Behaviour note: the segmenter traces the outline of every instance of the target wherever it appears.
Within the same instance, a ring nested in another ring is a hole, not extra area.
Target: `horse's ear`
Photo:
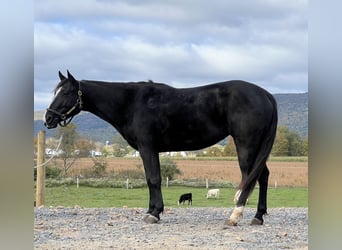
[[[59,77],[61,81],[66,79],[66,78],[59,70]]]
[[[67,69],[67,71],[68,79],[72,81],[77,81],[75,79]]]

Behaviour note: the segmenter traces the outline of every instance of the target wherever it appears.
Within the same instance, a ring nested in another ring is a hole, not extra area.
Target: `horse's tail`
[[[276,134],[278,118],[277,104],[275,98],[271,94],[267,93],[267,96],[273,107],[272,118],[268,130],[266,130],[263,137],[261,141],[260,148],[254,163],[252,170],[243,183],[241,183],[240,190],[249,190],[251,193],[257,181],[262,173],[264,169],[265,164],[272,149]]]

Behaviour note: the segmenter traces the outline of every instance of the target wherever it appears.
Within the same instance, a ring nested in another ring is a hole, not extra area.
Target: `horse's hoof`
[[[253,218],[250,224],[251,225],[263,225],[263,220],[261,220],[257,218]]]
[[[145,215],[143,219],[146,223],[153,224],[157,223],[159,220],[158,218],[150,214],[146,214],[148,215]]]
[[[231,227],[232,226],[237,226],[237,222],[230,219],[228,219],[224,224],[223,229],[227,229]]]

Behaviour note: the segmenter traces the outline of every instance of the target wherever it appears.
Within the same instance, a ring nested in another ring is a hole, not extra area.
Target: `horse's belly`
[[[205,148],[210,146],[218,142],[223,139],[228,135],[226,130],[215,130],[211,131],[180,131],[177,133],[171,133],[167,135],[162,136],[159,144],[160,148],[160,152],[169,151],[186,151],[197,150]]]

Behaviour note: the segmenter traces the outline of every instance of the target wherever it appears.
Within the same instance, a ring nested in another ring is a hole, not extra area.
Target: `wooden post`
[[[44,163],[45,147],[45,131],[38,131],[37,146],[37,170],[36,191],[36,205],[37,207],[44,206],[45,204],[45,166],[41,165]]]

